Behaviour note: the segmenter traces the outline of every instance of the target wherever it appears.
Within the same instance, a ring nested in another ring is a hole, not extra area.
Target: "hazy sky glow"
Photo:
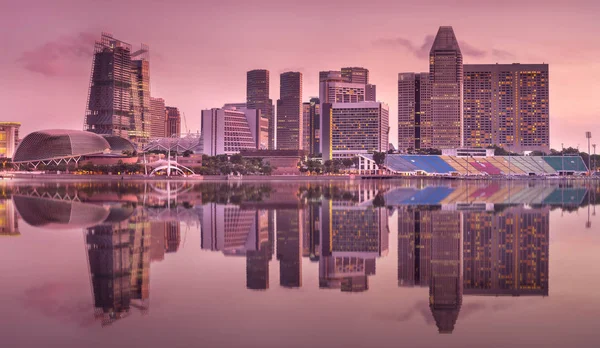
[[[560,148],[560,144],[585,147],[584,131],[591,130],[597,143],[600,138],[600,105],[597,100],[600,95],[599,1],[508,0],[491,4],[484,1],[410,1],[380,0],[358,1],[319,0],[289,1],[285,0],[155,1],[72,0],[34,1],[4,2],[0,14],[0,37],[3,43],[3,53],[0,57],[0,94],[4,102],[2,121],[21,121],[23,135],[44,128],[82,128],[90,76],[93,42],[103,30],[137,47],[142,41],[150,46],[151,94],[165,99],[167,104],[179,107],[186,115],[188,129],[195,132],[200,126],[200,110],[228,103],[245,101],[245,71],[262,68],[271,70],[271,99],[276,100],[279,94],[279,73],[290,70],[301,71],[304,75],[304,99],[318,95],[318,72],[349,66],[364,66],[370,70],[372,83],[377,85],[378,99],[390,105],[391,141],[396,144],[397,104],[397,73],[428,70],[427,56],[432,38],[440,25],[452,25],[459,40],[466,63],[550,63],[550,81],[551,147]]]

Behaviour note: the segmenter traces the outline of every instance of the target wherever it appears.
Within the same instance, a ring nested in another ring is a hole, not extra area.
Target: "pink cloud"
[[[24,69],[50,77],[62,75],[66,71],[66,67],[74,61],[84,59],[89,59],[93,53],[94,45],[97,35],[87,32],[82,32],[71,36],[62,36],[52,41],[46,43],[34,49],[22,53],[17,62],[21,64]]]

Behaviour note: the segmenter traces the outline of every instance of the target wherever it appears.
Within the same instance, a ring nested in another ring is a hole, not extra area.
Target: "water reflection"
[[[554,209],[574,210],[584,206],[595,207],[598,187],[503,182],[463,184],[440,182],[415,184],[410,182],[365,182],[337,184],[191,184],[182,182],[99,184],[46,185],[4,187],[0,204],[0,235],[19,236],[18,217],[28,225],[48,229],[83,229],[86,248],[95,317],[104,326],[130,315],[133,309],[147,315],[150,309],[150,263],[167,259],[182,248],[182,231],[194,225],[200,230],[200,247],[203,252],[221,253],[225,257],[245,259],[246,288],[251,291],[266,291],[272,286],[270,268],[277,261],[279,286],[288,289],[304,288],[303,279],[318,276],[318,288],[357,293],[369,291],[369,278],[376,275],[378,259],[388,256],[391,235],[397,235],[397,283],[399,288],[418,287],[428,288],[430,312],[440,333],[452,333],[459,318],[464,296],[549,296],[549,257],[550,211]],[[302,271],[307,264],[318,264],[318,274]]]

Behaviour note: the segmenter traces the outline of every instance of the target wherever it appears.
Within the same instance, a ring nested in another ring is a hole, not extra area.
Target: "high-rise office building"
[[[166,137],[179,137],[181,134],[181,116],[178,108],[174,107],[166,106]]]
[[[103,33],[100,40],[95,43],[91,76],[85,120],[85,129],[98,134],[109,135],[115,135],[130,139],[135,142],[141,144],[145,143],[149,136],[150,129],[149,114],[150,100],[148,46],[142,45],[141,49],[134,52],[131,45],[122,41],[115,39],[111,34]]]
[[[365,68],[359,67],[347,67],[341,69],[341,75],[344,80],[348,82],[355,83],[363,84],[364,85],[369,84],[369,70]]]
[[[280,98],[277,102],[277,150],[303,150],[303,145],[302,136],[303,132],[302,115],[302,73],[298,72],[288,72],[280,74]]]
[[[403,152],[409,149],[431,148],[431,126],[427,116],[430,112],[430,94],[429,73],[400,73],[398,77],[398,151]]]
[[[246,108],[260,110],[262,116],[268,120],[268,149],[275,149],[276,125],[274,117],[274,109],[273,102],[269,97],[269,71],[267,70],[257,69],[259,70],[252,70],[247,72],[247,90],[246,94],[247,98],[246,103]]]
[[[463,102],[463,60],[461,51],[453,30],[450,26],[440,26],[429,54],[430,61],[431,105],[430,115],[425,115],[425,122],[431,122],[432,137],[431,142],[431,147],[439,149],[452,148],[457,148],[461,146],[462,138]]]
[[[302,140],[303,144],[302,148],[308,150],[309,150],[310,146],[310,103],[305,101],[302,105],[302,119],[303,129]]]
[[[166,136],[166,112],[165,103],[164,99],[160,98],[153,98],[153,96],[150,100],[150,123],[151,121],[150,130],[150,138],[161,138]]]
[[[260,123],[262,119],[258,110],[250,109],[237,110],[227,109],[218,109],[202,110],[202,118],[201,133],[203,144],[203,150],[205,154],[212,156],[223,154],[233,154],[238,153],[243,149],[255,149],[264,148],[264,144],[260,144],[269,138]]]
[[[132,97],[133,128],[129,133],[130,139],[135,143],[144,144],[148,142],[151,131],[150,94],[150,76],[149,65],[148,46],[142,45],[141,51],[137,51],[132,55],[132,59],[136,57],[137,59],[132,60]]]
[[[319,98],[311,98],[309,102],[303,103],[303,149],[306,150],[310,154],[316,154],[320,152],[320,102]]]
[[[355,103],[362,102],[366,100],[366,88],[364,84],[346,82],[330,81],[326,83],[326,87],[327,91],[326,95],[327,99],[323,102],[332,103]]]
[[[346,103],[324,104],[323,113],[323,131],[328,131],[329,133],[323,135],[323,140],[329,142],[323,146],[323,158],[334,157],[332,158],[350,157],[375,151],[380,152],[387,152],[389,143],[389,109],[387,105],[379,102],[363,102],[359,103]]]
[[[366,84],[365,87],[365,101],[377,101],[376,90],[376,85],[370,84]]]
[[[486,147],[492,145],[497,145],[514,152],[533,151],[549,152],[549,77],[547,64],[478,64],[474,65],[464,65],[464,116],[463,127],[464,145],[470,147]]]
[[[17,147],[19,140],[19,129],[22,123],[18,122],[0,122],[0,158],[12,158],[13,155]]]

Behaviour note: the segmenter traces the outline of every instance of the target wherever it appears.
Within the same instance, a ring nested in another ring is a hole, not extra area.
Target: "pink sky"
[[[440,25],[452,25],[461,45],[465,63],[549,63],[550,68],[551,147],[559,148],[562,141],[567,145],[586,147],[585,131],[592,131],[595,139],[600,139],[600,105],[596,100],[600,94],[600,28],[598,21],[600,2],[595,0],[569,1],[507,1],[491,4],[480,1],[405,1],[381,0],[357,1],[320,0],[290,1],[279,0],[153,1],[22,0],[4,4],[0,13],[0,35],[4,50],[0,58],[0,93],[3,101],[4,121],[21,121],[23,134],[46,128],[82,128],[91,67],[92,42],[104,31],[136,46],[143,42],[151,47],[151,95],[164,98],[168,105],[177,106],[185,113],[189,131],[197,131],[200,126],[200,113],[202,109],[245,100],[245,71],[262,68],[271,70],[271,99],[277,100],[279,92],[279,73],[290,70],[301,71],[304,75],[304,99],[318,95],[318,72],[349,66],[364,66],[370,70],[372,83],[377,85],[378,99],[390,105],[391,141],[396,144],[397,92],[397,73],[428,70],[428,63],[422,52],[428,52],[427,35],[434,35]]]

